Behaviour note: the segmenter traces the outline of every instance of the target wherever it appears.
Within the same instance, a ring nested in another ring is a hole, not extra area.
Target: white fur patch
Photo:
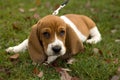
[[[95,44],[98,42],[100,42],[102,38],[101,39],[101,34],[99,32],[98,28],[96,26],[94,27],[91,29],[90,28],[90,33],[91,39],[88,39],[86,42],[86,43]]]
[[[24,40],[23,42],[16,46],[7,48],[6,51],[7,52],[12,52],[17,53],[18,52],[22,52],[26,50],[28,46],[28,39]]]
[[[70,26],[74,31],[80,40],[83,42],[88,38],[82,34],[77,28],[72,21],[70,21],[67,17],[63,16],[59,17],[65,21],[65,23],[66,23],[70,25]]]
[[[49,64],[50,63],[57,59],[59,56],[48,56],[48,58],[46,62],[47,63]]]
[[[66,51],[66,49],[62,41],[57,38],[56,33],[55,35],[55,41],[49,44],[48,45],[46,54],[49,56],[55,55],[54,54],[54,53],[52,49],[52,47],[57,46],[55,45],[61,46],[61,50],[59,55],[64,55]]]

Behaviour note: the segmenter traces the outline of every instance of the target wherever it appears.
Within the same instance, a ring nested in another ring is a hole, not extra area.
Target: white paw
[[[14,52],[14,47],[10,47],[5,50],[5,51],[10,53],[13,52]]]
[[[93,39],[89,39],[85,42],[91,44],[96,44],[97,42],[97,41]]]
[[[16,46],[12,47],[10,47],[6,49],[6,52],[10,53],[14,52],[15,53],[19,52],[19,48]]]

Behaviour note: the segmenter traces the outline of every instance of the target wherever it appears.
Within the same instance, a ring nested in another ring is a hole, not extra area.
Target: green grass
[[[120,42],[115,42],[116,39],[120,39],[120,0],[71,0],[70,1],[67,6],[60,11],[59,15],[62,15],[68,13],[84,14],[92,18],[96,23],[102,35],[103,40],[99,43],[95,45],[92,45],[84,44],[85,48],[86,48],[84,53],[74,56],[77,60],[76,62],[71,65],[67,65],[65,62],[60,66],[63,67],[70,68],[71,70],[70,75],[76,76],[82,79],[83,80],[109,80],[112,76],[116,74],[117,69],[120,65]],[[35,13],[39,14],[41,18],[46,15],[51,14],[54,10],[55,6],[62,3],[65,0],[41,0],[41,4],[38,6],[36,5],[34,0],[0,0],[0,79],[7,80],[39,80],[37,76],[33,74],[33,70],[35,66],[31,65],[32,62],[28,54],[28,51],[25,52],[20,54],[19,61],[17,61],[17,63],[9,61],[9,56],[13,54],[7,54],[5,53],[5,49],[10,46],[13,46],[18,44],[28,37],[32,25],[36,23],[38,20],[32,17]],[[56,72],[54,68],[50,67],[49,68],[43,65],[39,66],[39,71],[43,71],[44,75],[43,76],[40,80],[56,80],[60,80],[60,75]],[[99,48],[102,54],[94,54],[93,49],[94,48]],[[37,11],[31,12],[27,11],[31,8],[35,8],[33,7],[37,7]],[[21,8],[26,9],[24,13],[19,12],[19,8]],[[13,29],[13,23],[14,23],[17,22],[16,27],[17,25],[17,29]],[[111,29],[112,31],[113,29],[117,29],[116,33],[111,33]],[[119,61],[115,62],[114,62],[117,58],[118,60]]]

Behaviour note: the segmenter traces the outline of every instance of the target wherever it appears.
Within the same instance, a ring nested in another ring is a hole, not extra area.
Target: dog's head
[[[80,50],[76,50],[80,48],[77,47],[80,47],[81,49],[81,45],[83,48],[83,46],[80,41],[78,39],[73,39],[72,41],[72,38],[76,38],[76,36],[72,36],[75,34],[70,32],[71,31],[72,31],[69,27],[60,17],[52,15],[49,15],[43,18],[36,24],[32,27],[32,30],[29,38],[29,42],[28,47],[30,55],[33,61],[40,63],[45,61],[45,59],[49,56],[61,56],[65,55],[66,51],[67,51],[71,53],[75,53],[79,51]],[[67,48],[68,46],[69,51],[65,49],[67,49]],[[79,45],[79,41],[80,42],[80,46],[77,45]],[[70,47],[71,46],[73,47]]]
[[[38,31],[39,39],[42,43],[44,51],[45,52],[47,56],[60,55],[64,55],[66,51],[65,44],[66,29],[66,25],[63,20],[62,20],[58,17],[56,16],[50,15],[43,18],[43,19],[39,21],[37,25],[38,27]]]

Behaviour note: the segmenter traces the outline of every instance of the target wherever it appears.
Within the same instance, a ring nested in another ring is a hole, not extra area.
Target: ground
[[[119,75],[117,72],[119,71],[120,63],[120,5],[120,0],[70,0],[67,6],[60,11],[59,15],[67,14],[68,13],[72,13],[86,15],[92,18],[96,23],[102,35],[102,40],[100,43],[93,45],[85,44],[84,42],[85,50],[85,51],[73,57],[77,60],[73,64],[69,65],[64,62],[59,62],[60,67],[68,68],[72,71],[69,72],[70,75],[75,76],[81,79],[82,80],[112,80],[114,75]],[[28,51],[26,51],[22,53],[21,52],[18,60],[12,61],[9,57],[15,53],[7,54],[5,51],[6,47],[13,46],[18,44],[28,37],[29,33],[31,29],[31,26],[37,22],[39,18],[43,18],[42,17],[52,13],[64,0],[34,0],[0,0],[0,80],[52,80],[60,80],[60,74],[56,72],[56,71],[53,67],[49,67],[42,65],[39,66],[38,69],[43,72],[43,75],[40,79],[39,77],[35,75],[35,73],[34,68],[37,66],[32,65],[32,61],[29,56]],[[113,79],[116,80],[117,78]]]

